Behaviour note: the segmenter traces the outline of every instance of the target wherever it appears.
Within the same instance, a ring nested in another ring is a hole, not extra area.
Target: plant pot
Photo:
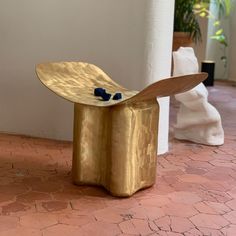
[[[174,32],[173,37],[173,44],[172,51],[175,51],[179,49],[179,47],[188,47],[193,46],[193,41],[191,37],[190,37],[188,33],[184,32]]]
[[[206,86],[214,86],[214,78],[215,66],[215,62],[213,61],[206,60],[202,62],[201,67],[201,72],[207,72],[208,74],[208,75],[207,79],[203,81],[203,84]]]

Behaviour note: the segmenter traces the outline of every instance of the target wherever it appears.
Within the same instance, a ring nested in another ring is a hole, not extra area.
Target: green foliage
[[[194,10],[194,6],[196,2],[195,0],[176,0],[175,2],[174,31],[177,32],[185,32],[189,33],[189,35],[195,42],[200,41],[202,36],[198,20],[195,14]]]
[[[218,9],[218,17],[220,18],[225,16],[229,16],[231,11],[232,5],[231,7],[232,3],[231,5],[231,0],[214,0],[216,5],[217,5]]]
[[[215,33],[210,37],[215,40],[216,40],[227,48],[228,44],[227,39],[221,26],[221,21],[222,17],[228,17],[231,11],[231,0],[176,0],[175,7],[174,31],[188,32],[190,37],[197,43],[197,42],[201,41],[201,32],[198,20],[198,17],[213,19],[213,25],[215,28]],[[215,16],[209,9],[210,3],[216,4],[218,14]]]
[[[226,48],[228,45],[225,35],[221,34],[219,35],[215,35],[211,36],[211,39],[213,39],[217,41],[221,44],[225,46]]]

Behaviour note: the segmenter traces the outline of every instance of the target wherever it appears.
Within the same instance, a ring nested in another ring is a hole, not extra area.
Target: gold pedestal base
[[[157,144],[157,131],[159,111],[159,107],[156,99],[144,102],[140,102],[132,105],[123,105],[107,107],[99,107],[77,104],[75,104],[74,129],[73,163],[72,167],[73,179],[74,183],[79,184],[83,184],[100,185],[107,189],[113,196],[130,196],[137,191],[143,188],[151,186],[155,183],[156,170]]]

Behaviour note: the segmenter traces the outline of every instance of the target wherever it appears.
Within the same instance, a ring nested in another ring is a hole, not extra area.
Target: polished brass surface
[[[197,73],[199,74],[195,74],[187,75],[183,76],[173,77],[166,79],[161,80],[150,85],[140,92],[126,100],[126,101],[121,102],[126,104],[131,103],[135,103],[139,101],[145,101],[158,97],[162,97],[174,95],[180,93],[182,93],[191,89],[207,78],[207,73]]]
[[[124,100],[133,96],[138,92],[134,91],[130,91],[124,88],[116,83],[112,80],[100,69],[94,65],[86,63],[78,62],[60,62],[58,63],[49,63],[39,64],[36,69],[36,72],[42,83],[58,95],[70,101],[75,103],[91,105],[96,106],[107,106],[114,105],[120,102],[120,100],[116,100],[104,101],[99,97],[94,97],[94,89],[98,87],[102,87],[106,89],[107,92],[113,94],[117,92],[121,92]]]
[[[207,77],[207,73],[202,73],[190,75],[169,78],[169,79],[162,80],[152,84],[140,92],[134,91],[130,91],[116,83],[98,67],[91,64],[79,62],[57,62],[53,63],[46,63],[37,65],[36,72],[42,83],[58,95],[72,102],[76,103],[103,107],[116,105],[120,103],[134,103],[137,101],[143,101],[153,99],[156,97],[160,97],[167,96],[186,91],[190,89],[198,84]],[[100,87],[105,88],[107,92],[113,94],[120,91],[124,97],[120,100],[102,101],[100,97],[95,97],[93,94],[95,88]]]
[[[138,190],[152,185],[155,181],[156,169],[156,161],[157,139],[158,105],[155,99],[145,102],[138,102],[134,105],[124,105],[108,107],[94,107],[75,103],[74,130],[73,167],[72,172],[74,182],[78,184],[94,184],[103,186],[115,196],[129,196]]]
[[[74,103],[74,133],[72,174],[74,183],[81,184],[102,185],[115,196],[130,196],[140,189],[148,187],[155,183],[156,169],[156,159],[159,107],[155,97],[167,96],[186,91],[194,87],[206,78],[207,74],[203,73],[191,75],[169,78],[155,83],[149,86],[140,92],[133,91],[129,91],[111,80],[102,70],[95,66],[87,63],[75,62],[61,62],[57,63],[47,63],[38,65],[36,69],[37,74],[44,85],[60,96]],[[112,93],[121,92],[124,97],[120,100],[111,100],[106,102],[93,95],[93,91],[97,87],[105,88],[108,93]]]

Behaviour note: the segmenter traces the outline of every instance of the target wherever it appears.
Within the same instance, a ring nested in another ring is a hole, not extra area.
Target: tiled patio
[[[94,187],[80,187],[72,185],[70,176],[72,147],[71,143],[0,134],[0,236],[58,236],[62,235],[77,236],[83,235],[90,236],[137,235],[190,236],[207,235],[216,236],[220,235],[235,236],[236,232],[236,101],[236,88],[229,84],[219,83],[214,87],[210,89],[210,100],[221,113],[225,131],[225,145],[218,147],[211,147],[190,143],[177,141],[171,138],[170,150],[168,154],[158,157],[157,181],[155,187],[138,192],[132,198],[120,199],[111,197],[102,189]],[[177,105],[172,101],[171,121],[173,122]]]

